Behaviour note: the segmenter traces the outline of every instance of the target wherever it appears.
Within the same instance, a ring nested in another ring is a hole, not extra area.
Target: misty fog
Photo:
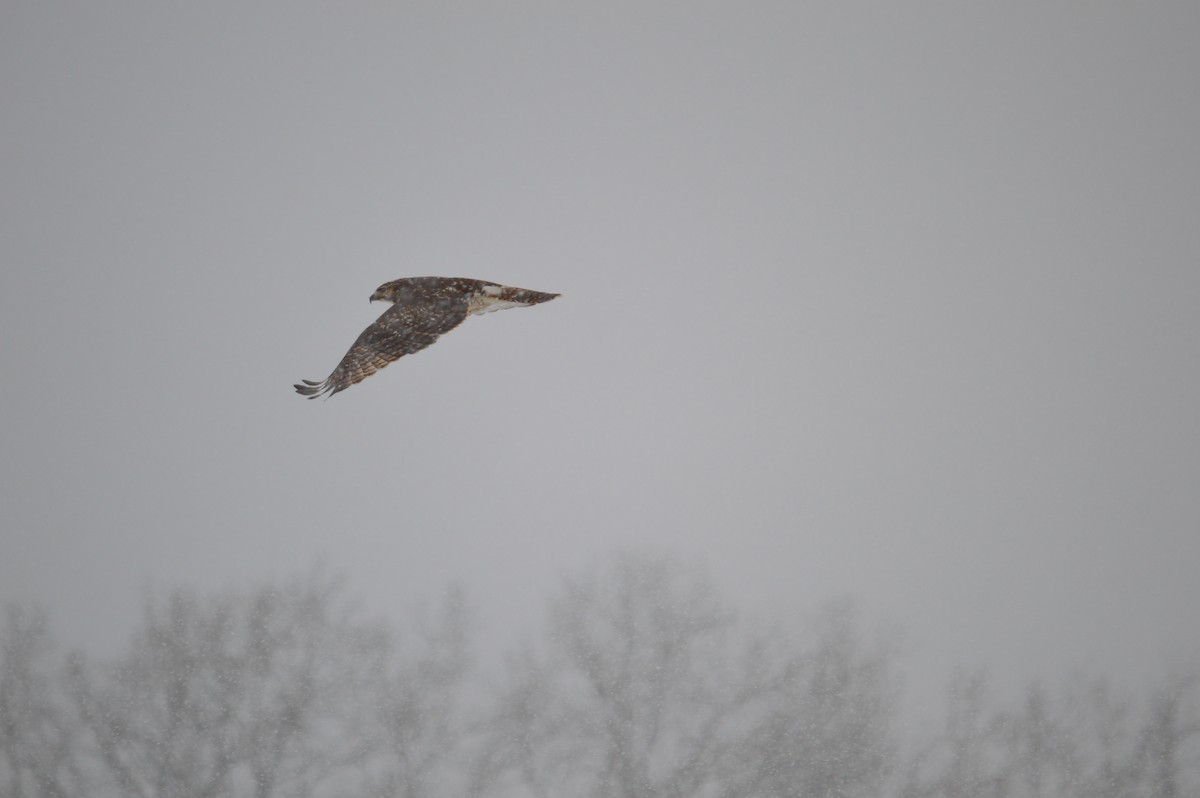
[[[59,650],[41,612],[11,606],[0,639],[0,749],[5,795],[274,796],[396,795],[833,796],[1192,796],[1200,784],[1200,669],[1166,674],[1153,684],[1133,691],[1094,675],[1027,687],[1019,695],[997,700],[984,672],[960,673],[946,685],[945,717],[936,728],[908,732],[898,718],[901,689],[894,638],[865,632],[859,607],[843,599],[806,612],[746,613],[730,605],[708,576],[668,556],[624,550],[585,573],[568,575],[549,598],[541,629],[532,637],[509,641],[502,661],[481,657],[477,614],[458,588],[407,613],[404,624],[372,617],[343,583],[319,569],[278,583],[208,595],[180,589],[147,596],[140,623],[121,654],[109,660]]]
[[[679,3],[122,3],[0,2],[0,493],[0,602],[5,608],[0,696],[0,796],[503,795],[1180,796],[1198,793],[1197,675],[1200,664],[1200,146],[1200,7],[1193,4]],[[549,303],[467,319],[451,334],[326,401],[306,402],[291,385],[325,375],[382,308],[367,301],[386,280],[427,275],[472,278],[562,295]]]

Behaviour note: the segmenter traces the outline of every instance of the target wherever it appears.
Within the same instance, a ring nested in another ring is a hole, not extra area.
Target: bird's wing
[[[467,301],[464,297],[460,299],[440,299],[430,302],[405,303],[393,305],[363,331],[331,374],[324,381],[314,382],[306,380],[294,386],[298,393],[313,398],[325,394],[332,395],[361,381],[400,357],[417,352],[433,344],[439,336],[459,325],[467,317]]]

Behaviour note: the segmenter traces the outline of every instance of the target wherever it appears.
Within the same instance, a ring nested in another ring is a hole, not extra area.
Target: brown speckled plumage
[[[508,307],[533,305],[551,300],[560,295],[510,287],[486,281],[465,278],[417,277],[394,280],[379,287],[370,298],[394,303],[378,319],[364,330],[329,376],[321,382],[305,380],[295,386],[298,393],[313,398],[325,394],[332,395],[361,381],[400,357],[420,351],[435,342],[439,336],[459,325],[471,314],[480,314]]]

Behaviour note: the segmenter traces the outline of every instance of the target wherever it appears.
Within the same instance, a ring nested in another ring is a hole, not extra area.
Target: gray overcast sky
[[[0,7],[0,454],[0,596],[46,603],[63,638],[102,649],[132,628],[145,585],[225,586],[295,572],[323,557],[381,612],[462,580],[498,628],[518,627],[561,576],[619,545],[642,543],[705,562],[738,601],[780,600],[803,607],[844,592],[907,629],[913,668],[941,680],[952,664],[986,664],[1017,679],[1082,666],[1120,676],[1156,675],[1169,655],[1200,656],[1200,377],[1200,5],[1193,3],[76,3],[6,0]],[[549,305],[474,318],[436,345],[327,402],[304,402],[290,384],[323,377],[380,307],[366,298],[383,281],[422,273],[477,277],[565,295]]]

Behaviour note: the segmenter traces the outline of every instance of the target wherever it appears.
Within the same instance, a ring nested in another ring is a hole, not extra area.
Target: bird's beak
[[[382,299],[381,294],[377,291],[371,295],[369,301],[371,303],[375,302],[374,301]]]

